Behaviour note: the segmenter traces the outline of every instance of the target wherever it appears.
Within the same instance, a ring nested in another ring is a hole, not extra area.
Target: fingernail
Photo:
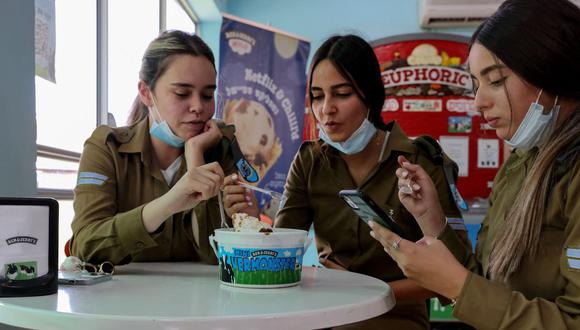
[[[233,174],[231,177],[232,180],[237,180],[238,178],[237,174]]]
[[[374,226],[374,221],[369,221],[368,224],[372,229]]]
[[[370,236],[374,238],[375,238],[375,235],[374,231],[370,231]]]
[[[413,183],[413,189],[415,190],[419,190],[420,188],[420,186],[419,185],[415,183],[414,185]]]
[[[403,171],[401,174],[402,177],[405,178],[407,177],[408,173],[407,171]]]
[[[248,205],[251,206],[254,204],[252,202],[248,202]]]

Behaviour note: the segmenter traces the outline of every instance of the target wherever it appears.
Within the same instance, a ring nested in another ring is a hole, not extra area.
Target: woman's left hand
[[[209,120],[206,124],[203,132],[187,140],[185,144],[185,158],[189,169],[203,165],[205,162],[203,158],[203,153],[217,144],[223,136],[215,120]]]
[[[415,281],[421,286],[427,289],[438,293],[448,298],[453,299],[458,298],[469,271],[463,267],[441,241],[433,237],[426,236],[415,243],[404,239],[389,230],[374,222],[370,222],[371,232],[371,236],[377,240],[383,245],[385,250],[398,265],[406,277]]]

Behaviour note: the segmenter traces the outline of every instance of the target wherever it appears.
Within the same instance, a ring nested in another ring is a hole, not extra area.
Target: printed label
[[[301,277],[301,269],[303,254],[303,248],[282,248],[266,249],[244,248],[230,248],[220,244],[218,253],[219,257],[220,273],[221,282],[243,285],[275,285],[293,283],[299,282]]]
[[[37,261],[28,261],[26,262],[16,262],[3,265],[5,270],[4,272],[5,278],[12,280],[27,280],[32,279],[37,277]]]

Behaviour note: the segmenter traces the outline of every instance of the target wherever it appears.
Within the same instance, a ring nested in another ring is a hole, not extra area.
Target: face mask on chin
[[[558,116],[560,106],[557,104],[558,100],[558,95],[556,97],[553,108],[548,114],[544,114],[544,107],[539,102],[542,91],[541,89],[535,102],[531,103],[527,112],[524,118],[511,138],[505,142],[513,148],[529,149],[542,144],[546,141],[545,140],[554,129],[554,124]]]
[[[166,120],[162,120],[162,118],[156,104],[155,98],[152,92],[151,93],[153,105],[150,109],[153,115],[153,122],[151,126],[149,131],[151,136],[153,136],[165,143],[173,147],[178,148],[183,148],[185,141],[181,138],[173,133]],[[157,121],[156,117],[160,119],[160,121]]]
[[[358,153],[362,151],[368,144],[377,131],[376,127],[368,120],[369,110],[366,117],[356,131],[352,133],[350,137],[346,140],[342,142],[335,142],[331,140],[324,130],[324,128],[319,124],[317,124],[319,131],[319,137],[326,143],[341,152],[345,154],[350,155]]]

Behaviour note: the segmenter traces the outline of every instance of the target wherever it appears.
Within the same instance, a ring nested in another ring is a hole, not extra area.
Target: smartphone
[[[90,285],[107,281],[112,279],[112,275],[107,273],[100,273],[88,272],[76,273],[58,271],[58,283],[66,285]]]
[[[367,195],[363,192],[358,190],[340,190],[339,195],[345,202],[361,219],[367,223],[371,220],[392,231],[401,237],[407,238],[407,236],[400,226],[396,223],[392,217],[385,212]]]

